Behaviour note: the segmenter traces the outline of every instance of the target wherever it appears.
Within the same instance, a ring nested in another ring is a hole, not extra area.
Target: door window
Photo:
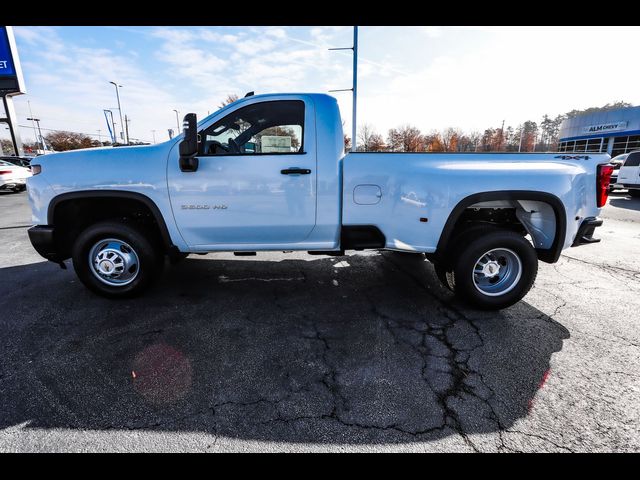
[[[256,103],[239,109],[229,114],[209,127],[200,132],[199,155],[231,155],[290,154],[303,153],[304,111],[304,102],[299,100],[287,100]]]

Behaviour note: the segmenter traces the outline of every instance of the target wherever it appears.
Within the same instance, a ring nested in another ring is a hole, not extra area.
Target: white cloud
[[[428,37],[433,38],[441,37],[443,32],[442,33],[442,28],[438,26],[422,26],[424,27],[419,27]]]
[[[266,35],[277,38],[278,39],[282,39],[286,37],[286,34],[283,28],[269,28],[265,30],[265,35]]]

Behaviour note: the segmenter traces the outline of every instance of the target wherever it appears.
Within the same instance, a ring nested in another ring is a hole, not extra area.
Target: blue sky
[[[215,110],[228,93],[302,91],[322,92],[351,86],[351,52],[329,52],[330,47],[351,46],[352,27],[19,27],[14,28],[28,94],[14,98],[20,124],[27,125],[29,99],[34,115],[41,118],[41,127],[107,135],[102,109],[118,106],[110,79],[122,84],[121,97],[123,110],[131,119],[129,136],[150,141],[154,129],[157,141],[168,139],[167,128],[175,128],[175,109],[204,115]],[[544,113],[554,115],[576,108],[582,108],[622,100],[640,105],[640,91],[637,87],[640,69],[635,60],[640,27],[360,27],[358,124],[369,123],[384,135],[389,127],[410,123],[425,131],[453,126],[469,131],[499,126],[503,119],[512,126],[528,119],[538,121]],[[348,132],[351,127],[351,96],[348,92],[336,93]],[[34,138],[31,128],[20,129],[25,141]]]

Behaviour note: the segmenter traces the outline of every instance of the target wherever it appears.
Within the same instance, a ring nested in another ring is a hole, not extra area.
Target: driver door
[[[234,245],[244,248],[288,244],[304,241],[316,225],[316,166],[313,104],[300,100],[272,100],[252,103],[238,108],[199,131],[199,166],[196,172],[183,172],[179,169],[177,157],[169,161],[168,177],[171,202],[178,228],[187,244],[205,249],[232,249]]]

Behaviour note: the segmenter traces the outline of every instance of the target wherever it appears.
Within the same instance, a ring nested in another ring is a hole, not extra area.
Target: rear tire
[[[456,295],[466,302],[480,309],[497,310],[511,306],[523,298],[531,288],[536,278],[538,266],[537,254],[531,243],[518,233],[507,230],[498,229],[459,245],[459,256],[454,260],[453,279]]]
[[[640,190],[636,189],[629,189],[628,192],[628,194],[632,197],[636,198],[640,198]]]
[[[74,270],[84,285],[95,293],[108,298],[126,298],[138,295],[148,288],[160,275],[164,262],[164,256],[157,242],[152,241],[153,236],[139,226],[112,221],[108,221],[95,224],[87,228],[79,235],[74,244],[72,254]]]

